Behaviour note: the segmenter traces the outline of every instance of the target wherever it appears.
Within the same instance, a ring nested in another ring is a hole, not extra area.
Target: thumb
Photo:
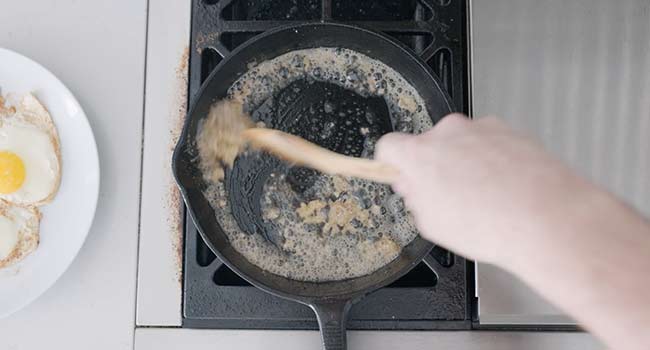
[[[375,159],[381,162],[391,165],[400,170],[400,175],[392,185],[393,190],[399,194],[404,195],[408,189],[408,183],[404,177],[408,161],[408,150],[413,143],[415,135],[400,133],[390,133],[381,137],[376,144],[375,153]]]
[[[404,152],[413,141],[414,135],[393,132],[383,135],[378,141],[375,147],[375,159],[382,162],[393,165],[399,168],[401,164],[401,160],[404,159]]]

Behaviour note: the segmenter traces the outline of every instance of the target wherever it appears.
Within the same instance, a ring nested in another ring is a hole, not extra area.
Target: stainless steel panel
[[[480,264],[477,266],[479,305],[479,318],[481,324],[492,325],[575,325],[574,321],[540,296],[516,277],[501,269],[488,264]]]
[[[488,114],[499,115],[515,126],[539,138],[548,149],[581,173],[619,195],[646,215],[650,215],[650,0],[572,0],[568,1],[504,0],[471,2],[473,113],[478,117]],[[478,269],[477,285],[480,302],[479,312],[482,323],[565,323],[568,319],[517,280],[494,267],[481,265]]]

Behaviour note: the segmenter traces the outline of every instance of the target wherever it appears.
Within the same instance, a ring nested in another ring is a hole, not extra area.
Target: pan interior
[[[227,95],[227,89],[248,67],[251,62],[259,62],[294,50],[317,47],[343,47],[364,52],[368,56],[383,62],[390,62],[391,66],[399,72],[421,93],[428,112],[434,122],[450,111],[448,99],[439,88],[436,81],[421,63],[401,47],[379,35],[356,28],[340,25],[308,25],[271,32],[245,45],[217,68],[201,91],[200,95],[189,116],[174,159],[174,170],[193,218],[206,242],[224,262],[250,282],[262,288],[280,295],[307,297],[323,297],[337,295],[353,295],[391,282],[416,264],[430,248],[430,244],[418,238],[406,246],[399,257],[389,264],[369,275],[342,281],[322,283],[301,282],[267,272],[252,264],[231,246],[202,190],[208,185],[202,180],[196,161],[195,137],[199,121],[206,115],[211,102]],[[297,168],[293,184],[298,188],[309,184],[310,174],[302,174]],[[309,127],[301,128],[296,133],[309,133]],[[385,126],[380,128],[382,133],[391,129]],[[366,98],[363,103],[373,105]],[[317,87],[316,91],[330,87]],[[329,145],[336,148],[336,142]],[[253,221],[247,224],[257,224]]]
[[[377,139],[382,135],[393,130],[386,102],[379,96],[362,96],[352,91],[331,83],[319,81],[298,80],[293,82],[274,96],[269,97],[251,112],[252,120],[263,122],[266,127],[291,133],[335,152],[361,158],[364,150],[364,142],[368,139]],[[262,194],[264,184],[269,183],[271,176],[281,175],[295,194],[295,199],[306,201],[315,199],[314,187],[320,174],[316,170],[300,167],[291,167],[268,154],[249,153],[239,157],[232,170],[227,173],[225,186],[234,218],[241,229],[252,234],[260,234],[278,246],[283,246],[283,238],[274,222],[263,217]],[[272,202],[268,207],[279,206],[278,208],[264,208],[268,210],[290,210]],[[271,194],[270,199],[277,197]]]
[[[347,279],[369,274],[395,259],[403,247],[417,236],[416,227],[401,198],[392,192],[389,186],[364,180],[325,175],[305,168],[291,167],[267,154],[251,151],[235,160],[233,171],[226,171],[225,183],[213,182],[206,193],[232,246],[254,264],[270,272],[294,279],[318,282]],[[316,48],[294,51],[257,64],[249,69],[229,90],[230,98],[241,101],[256,123],[295,134],[336,152],[358,157],[373,158],[375,144],[380,136],[392,130],[418,133],[432,128],[432,122],[417,91],[397,72],[387,65],[355,51],[339,48]],[[203,164],[214,164],[212,158],[203,158],[208,149],[201,152]],[[209,143],[203,137],[199,142],[200,148]],[[210,175],[214,171],[207,166],[205,173]]]

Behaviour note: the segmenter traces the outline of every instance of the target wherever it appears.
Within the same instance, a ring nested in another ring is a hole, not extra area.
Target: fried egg
[[[49,202],[55,195],[59,187],[61,170],[58,135],[48,112],[32,94],[25,94],[15,107],[0,115],[0,199],[19,205],[39,205]]]
[[[30,253],[35,250],[39,242],[39,224],[41,215],[38,209],[34,207],[22,207],[0,200],[0,268],[9,266],[21,260]]]

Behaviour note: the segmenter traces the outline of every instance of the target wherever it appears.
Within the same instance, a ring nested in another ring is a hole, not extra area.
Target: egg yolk
[[[14,153],[7,151],[0,151],[0,194],[8,194],[18,190],[24,182],[26,173],[24,164],[20,157]]]

